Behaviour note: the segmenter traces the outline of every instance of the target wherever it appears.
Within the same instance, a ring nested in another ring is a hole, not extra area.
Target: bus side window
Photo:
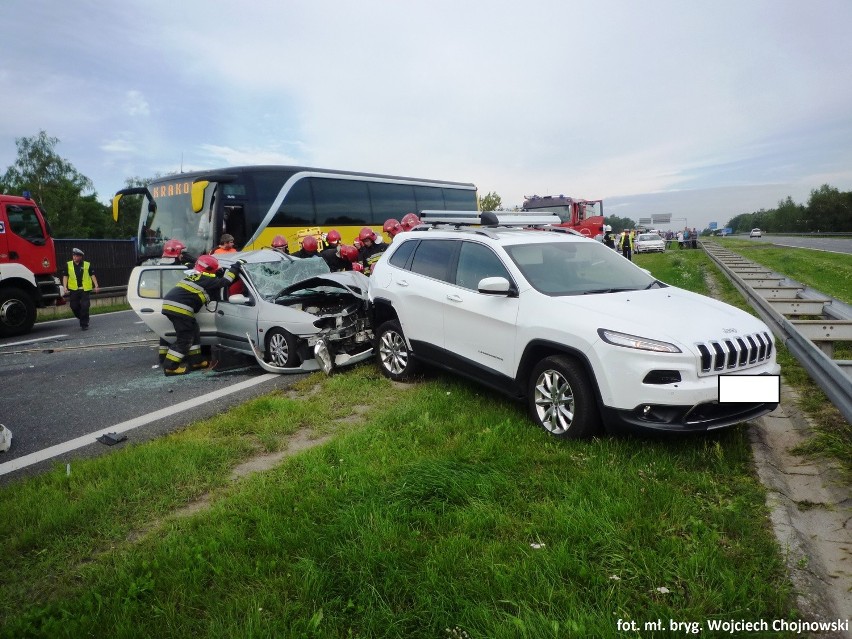
[[[309,179],[302,179],[292,186],[285,197],[281,205],[270,223],[271,226],[280,227],[294,226],[299,227],[315,226],[315,214],[312,193]]]

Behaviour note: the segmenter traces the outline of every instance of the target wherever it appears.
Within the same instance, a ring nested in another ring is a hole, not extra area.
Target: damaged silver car
[[[265,370],[278,373],[306,372],[321,369],[328,373],[333,369],[367,359],[371,356],[373,339],[367,300],[368,278],[359,272],[330,272],[324,260],[319,257],[300,259],[268,249],[215,256],[225,269],[239,259],[246,260],[237,281],[197,314],[203,346],[218,346],[253,356]],[[170,265],[142,265],[132,271],[128,287],[128,301],[135,312],[157,335],[171,342],[175,339],[173,325],[161,312],[162,298],[185,274],[185,267]]]

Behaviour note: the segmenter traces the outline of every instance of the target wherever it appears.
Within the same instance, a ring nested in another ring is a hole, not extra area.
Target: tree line
[[[51,228],[51,234],[56,238],[104,239],[128,239],[136,235],[138,221],[122,215],[117,223],[113,221],[111,207],[99,202],[92,181],[81,173],[67,160],[61,157],[56,150],[59,140],[41,130],[37,136],[16,138],[17,160],[0,175],[0,192],[19,196],[28,191],[45,215]],[[148,182],[139,178],[128,178],[126,186],[142,185]]]
[[[852,232],[852,192],[843,192],[825,183],[820,187],[811,191],[807,204],[796,204],[790,196],[779,202],[777,208],[773,209],[741,214],[731,219],[726,226],[732,228],[734,232],[746,232],[754,228],[759,228],[766,232],[777,233],[840,232]]]

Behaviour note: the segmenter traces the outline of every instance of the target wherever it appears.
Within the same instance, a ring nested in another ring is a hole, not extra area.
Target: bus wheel
[[[35,323],[36,309],[33,299],[24,291],[18,288],[7,288],[0,291],[0,336],[5,337],[19,335],[29,332]]]
[[[294,336],[288,332],[282,329],[275,328],[269,331],[266,338],[266,361],[278,367],[294,367],[298,365],[298,357],[296,353],[296,344]]]

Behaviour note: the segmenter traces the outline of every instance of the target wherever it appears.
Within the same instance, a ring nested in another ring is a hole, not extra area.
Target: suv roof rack
[[[489,227],[500,226],[515,227],[528,226],[542,226],[558,224],[562,221],[556,214],[545,215],[540,213],[503,213],[499,215],[492,211],[481,212],[469,211],[424,210],[419,216],[422,223],[431,224],[451,224],[459,226],[478,225]]]

